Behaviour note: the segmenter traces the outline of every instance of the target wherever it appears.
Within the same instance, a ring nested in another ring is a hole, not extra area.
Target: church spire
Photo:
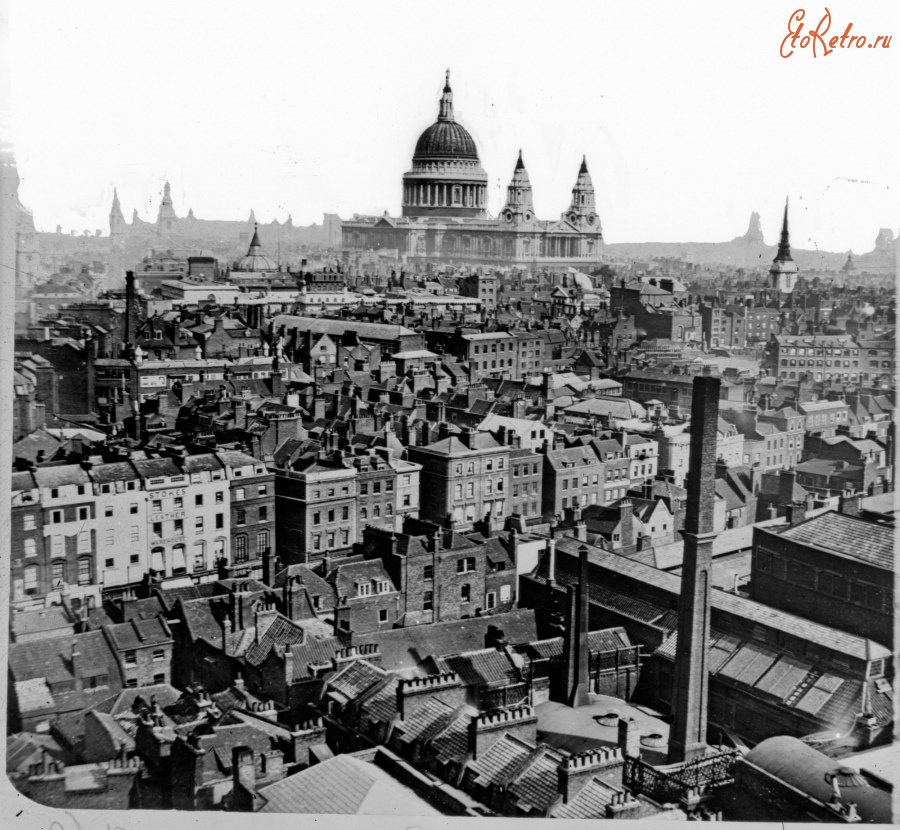
[[[583,158],[579,172],[579,175],[584,174],[588,174],[588,169],[586,161],[586,155],[583,155]]]
[[[117,190],[115,187],[114,190],[112,205],[110,213],[111,216],[119,217],[123,217],[120,202],[117,194]]]
[[[520,147],[518,158],[516,165],[515,170],[524,170],[524,164],[522,156],[522,151]]]
[[[445,83],[441,99],[438,120],[441,121],[454,121],[453,104],[452,91],[449,80],[450,70],[446,69]]]
[[[783,220],[783,224],[780,241],[777,254],[774,261],[792,261],[789,238],[788,221],[788,197],[786,197]]]

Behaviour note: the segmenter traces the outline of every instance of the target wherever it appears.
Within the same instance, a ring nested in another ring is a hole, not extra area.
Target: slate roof
[[[457,672],[466,686],[476,685],[514,684],[519,682],[519,676],[506,653],[490,648],[466,653],[437,658],[436,662],[442,672]]]
[[[483,647],[488,626],[495,625],[503,630],[505,638],[511,643],[526,643],[537,639],[535,615],[533,609],[520,609],[510,612],[470,619],[375,632],[354,636],[354,644],[377,643],[381,651],[383,668],[407,673],[414,672],[427,657],[455,654]]]
[[[819,548],[838,555],[860,561],[878,568],[894,570],[894,529],[841,513],[832,511],[797,524],[780,534],[782,538]]]
[[[606,783],[597,778],[593,778],[567,803],[561,802],[550,814],[551,818],[568,819],[601,819],[606,818],[606,807],[611,803],[613,795],[623,791]]]
[[[147,620],[140,620],[134,619],[129,622],[107,626],[107,630],[117,650],[133,650],[172,642],[173,638],[164,621],[160,617]]]
[[[328,689],[343,695],[351,700],[362,694],[375,684],[383,680],[387,673],[365,660],[356,660],[348,664],[329,679],[327,685]]]
[[[268,813],[364,815],[368,814],[429,815],[437,813],[428,803],[373,764],[369,764],[351,755],[342,754],[257,790],[265,802],[259,812]]]
[[[508,787],[508,793],[515,797],[519,809],[524,810],[530,807],[539,815],[543,815],[558,796],[557,770],[564,756],[555,750],[540,745],[533,756]]]
[[[499,740],[477,758],[466,765],[466,776],[473,775],[478,786],[503,785],[516,776],[528,761],[535,747],[509,733],[503,733]]]

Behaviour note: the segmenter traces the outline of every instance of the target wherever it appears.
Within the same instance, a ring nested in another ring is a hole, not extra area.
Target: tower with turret
[[[581,230],[587,229],[600,231],[600,222],[596,210],[596,204],[594,188],[585,157],[583,157],[576,182],[572,190],[572,197],[570,205],[566,212],[562,214],[562,218]]]

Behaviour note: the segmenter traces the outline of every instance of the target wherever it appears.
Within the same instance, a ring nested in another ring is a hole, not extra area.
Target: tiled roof
[[[447,763],[451,761],[463,761],[468,754],[469,742],[469,725],[478,712],[473,707],[468,707],[456,717],[436,736],[431,741],[431,750],[440,762]]]
[[[448,725],[456,712],[454,708],[444,703],[437,698],[431,697],[422,702],[409,717],[399,722],[395,728],[402,732],[404,740],[409,741],[430,737],[438,733]]]
[[[370,719],[379,721],[383,723],[390,723],[397,712],[397,687],[399,683],[399,677],[393,676],[388,678],[374,694],[360,706],[361,713]]]
[[[794,526],[780,534],[782,538],[819,548],[881,568],[894,570],[894,532],[893,528],[836,512],[828,512]]]
[[[296,644],[302,644],[307,636],[304,629],[285,617],[279,614],[268,627],[262,637],[255,641],[249,646],[244,654],[244,659],[253,666],[258,666],[264,661],[273,647],[278,646],[282,648]]]

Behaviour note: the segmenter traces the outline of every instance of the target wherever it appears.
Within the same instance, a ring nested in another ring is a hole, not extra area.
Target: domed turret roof
[[[413,158],[414,161],[423,161],[435,159],[462,158],[478,161],[478,155],[475,143],[469,132],[454,120],[452,97],[448,70],[441,100],[438,120],[421,134],[417,142]]]
[[[261,271],[278,271],[278,266],[274,261],[263,253],[258,234],[258,228],[254,224],[254,233],[248,251],[247,255],[238,260],[234,263],[233,270],[250,272]]]

